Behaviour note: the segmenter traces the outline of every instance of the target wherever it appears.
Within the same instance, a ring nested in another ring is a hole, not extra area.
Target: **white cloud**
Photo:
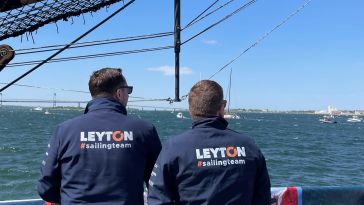
[[[169,66],[165,65],[167,66],[162,66],[155,68],[147,68],[148,71],[160,72],[167,76],[175,75],[175,68],[171,66]],[[180,67],[180,75],[190,75],[194,73],[192,69],[188,67]]]
[[[204,40],[203,43],[206,44],[210,45],[214,45],[218,43],[216,40]]]

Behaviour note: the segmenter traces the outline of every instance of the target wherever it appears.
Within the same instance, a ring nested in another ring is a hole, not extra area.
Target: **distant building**
[[[315,114],[326,114],[335,115],[339,115],[343,113],[336,108],[330,105],[329,105],[327,109],[328,110],[325,110],[315,111]]]

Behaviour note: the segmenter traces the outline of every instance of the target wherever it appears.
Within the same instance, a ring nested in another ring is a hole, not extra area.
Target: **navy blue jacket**
[[[223,205],[227,204],[232,205],[270,205],[270,181],[264,157],[251,138],[227,128],[228,122],[222,118],[218,117],[212,117],[199,120],[193,123],[192,129],[165,142],[152,173],[149,183],[148,205],[170,204],[193,205],[210,205],[214,204],[219,205]]]
[[[161,148],[161,144],[156,130],[154,126],[139,119],[127,116],[126,108],[118,102],[110,98],[99,98],[90,101],[85,110],[85,114],[60,124],[56,129],[49,142],[45,158],[42,163],[41,172],[41,177],[38,183],[38,193],[46,201],[64,204],[96,204],[111,205],[115,204],[134,205],[143,205],[143,182],[148,182],[152,170]]]

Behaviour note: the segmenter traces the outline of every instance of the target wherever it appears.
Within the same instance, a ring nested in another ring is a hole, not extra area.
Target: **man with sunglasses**
[[[251,138],[228,128],[228,122],[223,118],[226,102],[223,98],[223,90],[219,84],[210,80],[202,80],[193,86],[188,94],[189,109],[193,122],[192,129],[174,137],[165,142],[152,173],[149,183],[148,205],[194,204],[215,205],[221,205],[225,204],[234,205],[270,205],[270,181],[264,156]]]
[[[153,125],[134,117],[127,116],[126,106],[133,87],[128,85],[120,69],[110,68],[104,68],[93,73],[89,81],[89,89],[93,99],[88,104],[83,115],[59,124],[50,140],[41,168],[41,177],[38,183],[38,192],[45,201],[64,204],[93,204],[112,205],[116,204],[133,205],[143,205],[144,182],[148,182],[154,164],[161,148],[161,144],[156,130]]]

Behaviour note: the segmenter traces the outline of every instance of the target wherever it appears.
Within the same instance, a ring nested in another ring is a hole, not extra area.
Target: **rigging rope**
[[[118,38],[99,40],[85,42],[75,43],[67,49],[78,48],[93,46],[97,46],[101,45],[119,43],[133,41],[157,38],[174,35],[173,34],[173,32],[164,32],[160,33],[135,36]],[[62,47],[68,45],[66,44],[60,44],[58,45],[50,45],[46,46],[29,48],[13,50],[14,51],[15,51],[17,55],[28,54],[43,52],[53,51],[58,50]]]
[[[230,65],[244,54],[252,48],[259,44],[261,42],[266,38],[272,33],[284,24],[293,17],[303,10],[312,0],[306,0],[304,4],[297,9],[287,17],[278,24],[272,29],[261,37],[254,43],[242,52],[236,57],[223,66],[216,72],[210,77],[207,79],[212,79],[212,78],[223,70]],[[187,94],[183,96],[186,98],[188,97],[188,94]]]
[[[201,15],[210,9],[213,5],[219,1],[220,0],[218,0],[211,5],[199,15],[183,28],[182,31],[187,28],[190,27],[195,24],[209,16],[213,14],[219,10],[226,6],[236,0],[231,0],[224,4],[212,11],[201,17]],[[202,18],[199,18],[200,17]]]
[[[184,30],[184,29],[189,27],[193,24],[196,23],[197,20],[206,12],[212,7],[219,1],[221,0],[217,0],[214,2],[202,12],[196,17],[187,24],[182,30]]]
[[[164,32],[160,33],[129,37],[119,38],[102,40],[85,42],[80,43],[76,43],[67,49],[99,45],[115,43],[130,41],[137,40],[142,40],[150,38],[164,37],[165,36],[173,35],[173,32]],[[110,53],[94,54],[95,55],[77,56],[64,58],[56,59],[50,61],[47,63],[58,62],[76,60],[92,58],[120,55],[135,53],[153,51],[148,49],[142,49],[140,50],[131,51],[115,52],[114,54]],[[52,45],[48,46],[38,47],[33,48],[19,49],[13,50],[17,52],[17,55],[35,53],[51,51],[58,50],[57,46],[58,47],[66,45]],[[194,19],[184,28],[186,28],[196,23],[213,13],[234,1],[235,0],[231,0],[218,8],[202,17],[201,16],[220,0],[217,0],[212,4]],[[41,62],[41,60],[36,61],[28,61],[9,64],[8,67],[15,67],[29,65],[33,65]],[[27,52],[19,52],[21,51],[29,51]],[[51,49],[45,49],[47,48],[53,48]],[[160,50],[159,48],[154,50]],[[200,19],[197,18],[201,17]]]
[[[11,82],[7,85],[0,89],[0,92],[4,91],[6,89],[18,81],[32,72],[37,69],[48,61],[52,59],[59,54],[75,43],[77,42],[90,33],[103,24],[120,12],[133,3],[136,0],[131,0],[126,4],[124,5],[109,16],[102,21],[86,32],[64,47],[49,57],[33,68],[29,70],[25,73],[16,79]]]
[[[126,51],[108,53],[94,54],[93,55],[77,56],[65,58],[60,58],[51,60],[49,57],[50,62],[57,62],[73,60],[92,58],[102,57],[107,56],[120,55],[133,53],[144,52],[173,48],[173,46],[164,46],[166,47],[161,47],[145,49]],[[272,30],[268,32],[256,41],[256,42],[246,49],[234,59],[230,61],[209,78],[209,79],[213,78],[216,74],[220,72],[239,58],[245,53],[249,50],[257,45],[273,32],[295,15],[301,11],[312,0],[308,0],[306,3],[276,26]],[[182,45],[188,42],[210,29],[214,27],[243,10],[245,8],[256,2],[258,0],[251,0],[233,12],[203,30],[197,34],[188,39],[181,44]],[[203,16],[202,15],[206,12],[220,0],[216,0],[216,1],[190,22],[183,30],[191,26],[205,18],[220,9],[229,4],[235,0],[231,0],[213,11]],[[77,47],[92,46],[94,42],[96,44],[106,43],[104,44],[110,43],[110,40],[100,40],[102,41],[87,42],[76,44],[72,47]],[[171,103],[175,102],[171,98],[163,99],[146,99],[139,97],[134,97],[140,99],[140,101],[168,101]],[[10,67],[19,66],[23,63],[25,65],[29,65],[41,62],[39,61],[29,61],[27,62],[23,62],[11,64],[9,65]],[[22,78],[22,76],[15,81],[1,89],[0,92],[2,91]],[[159,34],[171,35],[174,33],[168,32]],[[63,50],[70,48],[72,43],[65,46],[68,48],[63,48]],[[183,101],[188,95],[182,96]],[[46,63],[44,60],[40,65]],[[128,5],[133,2],[133,1],[128,3]],[[33,71],[33,70],[26,74],[26,75]],[[26,48],[22,50],[27,50]]]
[[[252,0],[245,4],[244,4],[233,12],[226,16],[220,20],[211,25],[204,29],[202,31],[191,37],[182,43],[180,44],[182,45],[188,42],[205,32],[221,23],[226,20],[238,13],[247,7],[251,5],[257,1],[258,0]]]
[[[14,86],[23,87],[32,88],[43,89],[54,90],[65,91],[70,92],[85,93],[89,94],[89,92],[85,91],[74,90],[70,89],[54,88],[47,87],[37,86],[32,85],[18,84],[13,84]],[[1,84],[5,85],[9,83],[0,83]]]
[[[149,34],[137,36],[126,37],[109,39],[99,40],[84,42],[76,43],[68,48],[69,49],[74,48],[78,48],[92,46],[96,46],[100,45],[117,43],[130,41],[143,40],[147,39],[163,37],[173,35],[173,32],[160,32],[162,33]],[[12,50],[18,54],[16,55],[28,54],[58,50],[60,46],[61,47],[68,45],[66,44],[60,44],[58,45],[51,45],[39,47],[36,47],[21,49]],[[192,20],[182,30],[187,28],[195,24],[224,7],[234,1],[235,0],[230,0],[230,1],[222,5],[216,9],[209,13],[204,16],[201,16],[206,12],[218,2],[221,0],[217,0],[214,2],[206,9],[196,17]]]
[[[52,63],[70,61],[86,59],[97,58],[111,56],[123,55],[139,53],[145,52],[149,52],[162,50],[171,49],[174,47],[172,46],[164,46],[162,47],[148,48],[133,50],[124,51],[114,52],[103,53],[86,55],[74,56],[69,57],[57,58],[48,61],[45,63]],[[38,64],[44,61],[42,60],[36,60],[34,61],[27,61],[15,63],[8,64],[7,67],[15,67]]]
[[[205,32],[214,27],[233,16],[241,11],[245,8],[251,5],[257,1],[258,0],[252,0],[244,4],[240,7],[231,13],[220,20],[211,25],[182,43],[179,45],[183,45],[188,42]],[[216,1],[210,6],[187,25],[184,29],[191,26],[196,23],[220,9],[234,1],[235,0],[230,0],[230,1],[221,6],[213,11],[198,19],[199,17],[200,16],[212,7],[217,1]],[[184,97],[183,95],[179,101],[181,101],[185,100],[188,96],[188,94],[184,95]],[[175,102],[174,101],[174,100],[170,102],[171,103]]]
[[[307,0],[306,2],[295,11],[292,13],[268,32],[266,33],[250,46],[242,52],[236,57],[223,66],[208,79],[210,79],[230,65],[244,54],[252,48],[256,46],[266,38],[272,33],[284,24],[294,16],[304,9],[312,0]]]
[[[53,90],[69,92],[82,93],[86,94],[90,94],[90,92],[88,91],[83,91],[70,89],[56,88],[47,87],[31,85],[19,84],[13,84],[14,86],[23,87],[40,89]],[[129,98],[133,99],[137,99],[136,100],[128,101],[129,102],[140,102],[157,101],[166,101],[170,102],[171,100],[171,98],[150,98],[133,96],[129,96]],[[35,99],[15,99],[18,101],[26,101],[24,100],[31,101],[35,101]],[[7,83],[0,83],[1,84],[9,84]],[[50,101],[48,100],[42,100],[45,101]],[[8,99],[7,99],[8,101],[10,100]],[[13,101],[15,100],[13,99],[12,99]],[[36,100],[39,101],[39,99]],[[3,102],[5,101],[4,99]]]

